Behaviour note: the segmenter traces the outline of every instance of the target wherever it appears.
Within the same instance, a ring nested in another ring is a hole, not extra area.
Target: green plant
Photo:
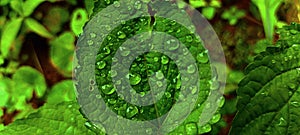
[[[221,7],[221,2],[218,0],[212,0],[209,2],[208,2],[205,0],[189,0],[189,4],[190,3],[192,7],[197,8],[202,8],[202,12],[201,12],[203,16],[210,20],[215,16],[217,9]]]
[[[228,20],[230,25],[235,25],[239,19],[243,18],[246,14],[245,11],[241,10],[234,6],[229,9],[224,11],[221,16],[222,18],[223,19]]]
[[[276,11],[280,5],[283,1],[281,0],[252,0],[253,3],[258,7],[261,17],[264,27],[265,34],[267,39],[271,41],[273,40],[274,29],[276,24],[277,24]]]
[[[279,30],[280,38],[276,45],[276,46],[266,48],[266,50],[255,57],[254,62],[245,69],[246,76],[239,84],[239,89],[237,90],[238,96],[238,102],[237,107],[238,111],[232,125],[231,134],[298,134],[299,128],[299,112],[300,102],[299,100],[300,64],[299,60],[300,42],[299,38],[300,34],[300,24],[293,24],[290,26],[286,26],[282,29]]]

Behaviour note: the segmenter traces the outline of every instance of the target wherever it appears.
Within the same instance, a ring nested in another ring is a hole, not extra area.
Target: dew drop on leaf
[[[187,37],[186,35],[186,41],[188,42],[192,42],[193,40],[192,36],[188,35]]]
[[[189,123],[185,125],[185,133],[188,135],[194,135],[198,134],[198,131],[197,124],[193,122],[194,123]]]
[[[198,62],[203,63],[207,63],[208,61],[208,57],[205,57],[207,56],[203,54],[205,53],[201,53],[199,54],[198,54],[196,59],[197,59]]]
[[[158,72],[156,72],[156,78],[159,80],[163,79],[164,77],[163,73],[160,71]]]
[[[115,92],[115,87],[114,87],[111,85],[110,84],[106,84],[106,85],[101,86],[102,92],[105,94],[109,95]]]
[[[299,106],[300,108],[300,103],[296,101],[292,101],[294,102],[291,102],[291,105],[298,108]]]
[[[130,74],[130,84],[133,85],[138,85],[136,84],[140,83],[141,79],[141,76],[138,74]]]
[[[118,38],[122,39],[126,38],[126,34],[124,32],[120,31],[118,31],[117,34]]]
[[[103,48],[104,54],[110,54],[110,52],[111,52],[109,47],[107,46]]]
[[[87,44],[91,46],[92,45],[95,43],[91,40],[89,40],[88,39]]]
[[[189,65],[187,68],[187,72],[190,73],[190,74],[195,72],[196,70],[195,66],[192,64],[193,65]]]
[[[113,3],[115,7],[120,7],[120,3],[117,1],[116,1]]]
[[[134,5],[135,8],[137,9],[141,9],[142,4],[141,3],[140,1],[136,1]]]
[[[205,125],[199,129],[199,133],[201,134],[202,133],[206,133],[211,131],[211,125],[207,124]]]
[[[167,64],[169,62],[169,58],[165,56],[162,56],[161,59],[161,63],[163,64]]]
[[[138,113],[138,108],[135,106],[129,106],[126,110],[126,116],[129,118],[131,118]]]
[[[90,37],[93,38],[97,37],[96,36],[96,34],[94,33],[90,33]]]
[[[97,68],[100,69],[102,69],[106,66],[106,62],[104,61],[100,61],[95,64],[97,64]]]

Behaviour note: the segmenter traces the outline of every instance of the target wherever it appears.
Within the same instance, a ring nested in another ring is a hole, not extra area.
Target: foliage
[[[276,11],[282,2],[282,0],[252,0],[253,3],[258,7],[261,17],[264,27],[265,34],[267,39],[271,41],[272,41],[274,32],[274,28],[277,22],[276,13]]]
[[[201,10],[202,15],[208,19],[209,20],[213,19],[214,15],[215,16],[217,9],[221,7],[221,2],[218,0],[212,0],[209,2],[208,2],[205,0],[189,0],[189,4],[190,3],[192,7],[197,8],[202,8],[202,12]]]
[[[299,61],[300,41],[298,37],[300,36],[300,24],[292,24],[291,26],[287,26],[279,31],[280,37],[279,41],[276,43],[276,47],[268,47],[265,52],[260,53],[255,59],[256,60],[245,69],[246,77],[239,83],[238,96],[238,102],[237,106],[238,112],[234,120],[230,134],[297,134],[299,130],[299,101],[300,63]]]
[[[222,14],[221,16],[223,20],[224,19],[228,20],[230,25],[235,25],[239,19],[243,18],[246,14],[245,11],[241,10],[240,10],[236,7],[235,6],[231,7],[229,10],[225,10]]]

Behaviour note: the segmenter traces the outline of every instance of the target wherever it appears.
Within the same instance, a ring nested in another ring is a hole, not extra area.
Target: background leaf
[[[4,27],[2,32],[1,39],[1,51],[3,56],[6,57],[8,55],[10,47],[11,47],[11,45],[16,37],[21,26],[23,18],[22,20],[22,18],[18,18],[7,22]]]
[[[73,81],[71,80],[66,80],[61,82],[60,82],[53,86],[50,92],[47,97],[47,103],[56,104],[66,101],[74,101],[76,100],[75,95],[75,90],[73,86]]]
[[[27,0],[23,3],[22,8],[23,6],[24,16],[28,16],[33,13],[33,12],[36,8],[37,6],[41,4],[41,3],[45,1],[46,0]]]
[[[26,18],[25,21],[25,23],[29,29],[41,36],[47,38],[51,38],[49,39],[53,38],[53,35],[49,32],[48,31],[44,26],[35,20],[31,18]]]

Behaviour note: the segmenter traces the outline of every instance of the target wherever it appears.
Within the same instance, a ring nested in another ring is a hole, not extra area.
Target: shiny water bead
[[[126,110],[126,116],[127,118],[131,118],[137,114],[138,112],[138,108],[135,106],[129,106]]]
[[[124,32],[120,31],[116,33],[118,34],[117,35],[119,39],[123,39],[126,38],[126,34]]]
[[[162,80],[164,77],[163,73],[160,71],[155,73],[157,74],[155,75],[158,80]]]
[[[94,33],[90,33],[90,37],[93,38],[97,37],[96,36],[96,34]]]
[[[115,90],[115,87],[111,86],[113,85],[107,84],[102,86],[101,85],[101,89],[103,93],[109,95],[115,92],[116,88]]]
[[[193,37],[191,35],[187,35],[189,36],[186,36],[186,41],[188,42],[192,42],[193,41]]]
[[[166,56],[162,56],[161,59],[161,63],[163,64],[167,64],[169,62],[169,58]]]
[[[106,62],[104,61],[100,61],[96,63],[98,69],[102,69],[106,66]]]
[[[141,76],[138,74],[130,74],[130,84],[133,85],[138,85],[136,84],[140,83],[141,79]]]
[[[94,44],[93,40],[89,40],[88,39],[87,44],[91,46],[92,45]]]
[[[194,135],[198,134],[198,130],[197,123],[191,122],[193,123],[189,123],[185,125],[185,133],[188,135]]]
[[[134,8],[137,9],[141,9],[142,4],[141,3],[140,1],[136,1],[134,4]]]
[[[111,51],[109,47],[107,46],[106,46],[103,48],[104,54],[110,54]]]
[[[197,56],[197,58],[196,58],[198,62],[203,63],[207,63],[209,60],[207,56],[207,55],[204,54],[204,51],[203,53],[199,53]]]
[[[190,73],[190,74],[195,72],[196,70],[196,69],[195,65],[191,64],[193,65],[189,65],[187,68],[187,72]]]

